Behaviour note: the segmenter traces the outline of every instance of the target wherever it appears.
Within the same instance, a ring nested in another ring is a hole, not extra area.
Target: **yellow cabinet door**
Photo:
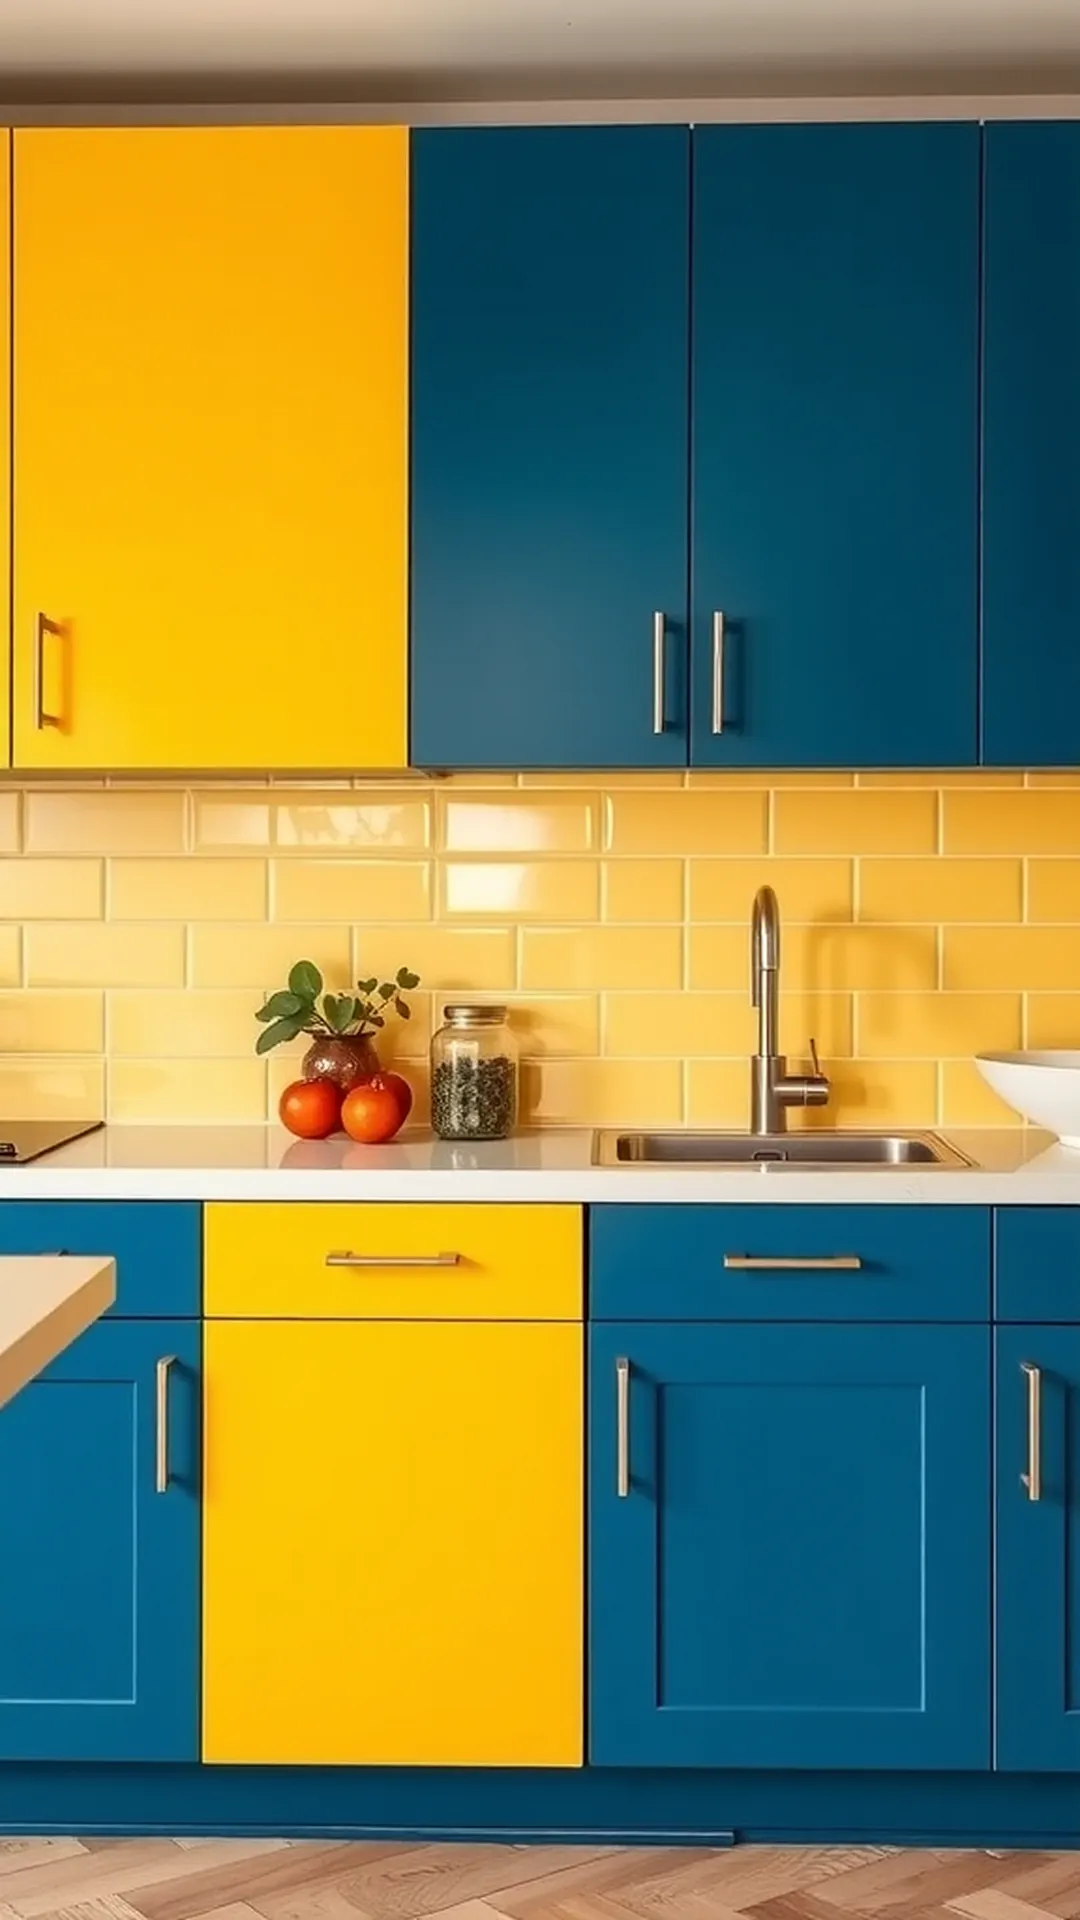
[[[148,769],[394,768],[406,763],[407,137],[403,128],[18,129],[14,137],[14,749],[17,768]]]
[[[574,1766],[583,1759],[583,1413],[582,1326],[568,1323],[217,1322],[206,1325],[203,1759],[231,1763]]]

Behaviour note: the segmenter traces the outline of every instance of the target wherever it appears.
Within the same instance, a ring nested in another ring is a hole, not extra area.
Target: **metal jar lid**
[[[461,1028],[501,1025],[507,1018],[507,1009],[505,1005],[479,1005],[456,1004],[443,1006],[443,1019],[452,1026]]]

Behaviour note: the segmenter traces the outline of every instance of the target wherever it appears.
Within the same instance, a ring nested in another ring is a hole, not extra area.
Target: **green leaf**
[[[360,993],[366,996],[372,994],[375,990],[377,983],[377,978],[374,976],[367,980],[358,981],[357,984]]]
[[[385,1021],[381,1013],[372,1012],[367,1015],[368,1022],[378,1028],[382,1028],[385,1024]]]
[[[307,960],[301,960],[294,965],[288,976],[288,986],[291,993],[303,1001],[313,1001],[323,990],[323,976],[315,964]]]
[[[328,993],[324,998],[323,1005],[326,1018],[334,1033],[341,1034],[348,1028],[354,1016],[354,999],[349,995],[336,996]]]
[[[294,1039],[304,1030],[302,1021],[298,1018],[281,1018],[265,1028],[258,1037],[255,1050],[257,1054],[263,1054],[280,1044]]]
[[[407,1021],[411,1018],[411,1010],[407,1003],[399,996],[394,1001],[395,1008],[400,1018]]]
[[[256,1018],[262,1022],[298,1015],[303,1011],[303,1003],[299,995],[283,990],[273,993],[264,1006],[257,1011]]]
[[[385,1003],[393,998],[395,991],[395,987],[393,982],[385,982],[379,985],[378,991],[380,1000]]]
[[[357,1001],[353,995],[342,995],[339,1004],[339,1011],[342,1023],[338,1031],[344,1031],[350,1027],[357,1017]]]
[[[401,969],[398,976],[399,985],[408,990],[413,990],[420,985],[420,976],[405,969]]]

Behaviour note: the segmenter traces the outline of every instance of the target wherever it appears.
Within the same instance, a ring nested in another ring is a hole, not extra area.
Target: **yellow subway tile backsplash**
[[[0,993],[0,1054],[101,1054],[105,1045],[104,996],[100,991],[40,991],[16,990]]]
[[[683,854],[739,853],[760,854],[766,852],[768,796],[763,790],[662,793],[613,792],[606,797],[605,846],[611,853],[666,855],[676,846]]]
[[[267,870],[263,861],[239,858],[227,862],[192,857],[185,859],[116,859],[109,863],[108,917],[115,920],[215,921],[265,920],[267,911]],[[51,863],[38,862],[44,868]]]
[[[986,1049],[1012,1049],[1021,1046],[1023,1013],[1021,994],[927,992],[923,993],[860,993],[858,1000],[858,1052],[863,1059],[923,1057],[929,1059],[971,1055]]]
[[[781,900],[784,922],[853,919],[853,862],[845,860],[759,858],[751,859],[693,859],[689,865],[689,921],[724,921],[747,925],[754,894],[763,882],[772,886]]]
[[[757,1031],[749,999],[749,911],[758,885],[775,887],[784,924],[780,1046],[803,1064],[812,1032],[835,1087],[830,1107],[791,1117],[793,1125],[971,1125],[1012,1119],[978,1078],[971,1055],[988,1047],[1080,1045],[1080,777],[1076,774],[710,772],[458,775],[451,780],[231,781],[65,785],[0,790],[0,1098],[14,1115],[107,1113],[132,1120],[258,1119],[273,1113],[281,1087],[298,1072],[303,1038],[260,1062],[253,1053],[255,1009],[299,957],[314,959],[334,989],[408,965],[422,976],[411,1022],[389,1024],[381,1046],[417,1082],[416,1120],[427,1116],[425,1059],[432,1025],[448,998],[505,999],[522,1048],[524,1117],[539,1124],[746,1124],[749,1054]]]
[[[1076,993],[1029,993],[1026,998],[1025,1046],[1036,1049],[1080,1049],[1080,981]]]
[[[779,791],[774,797],[773,851],[786,855],[834,855],[934,853],[937,849],[938,795],[933,791],[881,791],[856,789],[846,792]]]
[[[42,859],[25,857],[0,859],[0,919],[18,921],[30,919],[97,919],[103,914],[104,872],[103,861],[95,859]]]
[[[430,861],[349,860],[335,858],[284,860],[273,862],[271,916],[275,921],[352,922],[362,919],[398,921],[430,919],[432,908],[432,875]],[[233,862],[215,864],[223,871],[231,870]]]
[[[87,922],[34,922],[24,929],[25,982],[29,986],[167,986],[183,984],[185,974],[185,928],[177,925]]]
[[[187,797],[183,791],[91,791],[77,788],[60,791],[29,791],[24,798],[26,852],[32,854],[90,854],[101,855],[183,853],[186,847]]]
[[[947,853],[978,853],[1028,855],[1053,854],[1080,854],[1080,791],[1066,789],[1007,792],[957,791],[943,794],[943,850]]]
[[[677,927],[604,926],[580,928],[523,928],[521,935],[520,984],[527,990],[647,988],[673,988],[681,984],[682,960],[682,930]]]
[[[918,859],[865,859],[859,862],[859,919],[878,922],[1003,923],[1021,920],[1023,905],[1023,865],[1019,859],[937,857]]]
[[[441,798],[439,809],[440,846],[451,853],[536,854],[588,853],[598,844],[598,800],[594,794],[573,791],[559,794],[470,794],[453,792]]]
[[[264,926],[219,923],[195,925],[190,930],[190,985],[197,987],[246,987],[271,991],[284,986],[292,963],[302,958],[311,960],[321,969],[330,986],[342,989],[350,983],[350,933],[346,927],[307,924]]]
[[[0,1057],[0,1111],[16,1119],[89,1120],[100,1118],[105,1111],[105,1062],[100,1059],[40,1055],[36,1057]]]
[[[1067,925],[1080,923],[1080,858],[1062,859],[1033,859],[1028,862],[1028,921],[1045,922]]]
[[[114,989],[107,996],[108,1047],[111,1057],[249,1057],[258,1029],[254,1016],[263,996],[256,988],[213,991],[194,988],[173,990]]]
[[[598,916],[600,888],[599,868],[596,862],[561,860],[484,861],[449,858],[441,862],[441,915],[454,920],[462,917],[492,919],[592,920]]]
[[[211,1113],[220,1123],[260,1121],[266,1110],[266,1064],[260,1059],[125,1059],[112,1061],[109,1071],[109,1117],[122,1122],[196,1122]]]
[[[625,859],[604,860],[602,867],[602,916],[605,921],[637,923],[681,923],[684,916],[685,863],[678,859]]]
[[[978,927],[945,927],[943,938],[943,984],[946,989],[961,991],[1070,991],[1080,982],[1080,927],[1029,926],[1012,928]]]

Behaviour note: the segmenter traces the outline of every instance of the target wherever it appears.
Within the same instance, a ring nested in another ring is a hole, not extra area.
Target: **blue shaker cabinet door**
[[[1080,762],[1080,192],[1080,124],[1001,124],[986,128],[984,421],[983,426],[983,759],[990,765],[1075,765]]]
[[[198,1758],[199,1482],[198,1438],[199,1332],[197,1322],[102,1322],[92,1327],[41,1376],[0,1409],[0,1528],[5,1576],[0,1581],[0,1760],[194,1761]],[[173,1355],[165,1382],[164,1431],[159,1423],[158,1362]],[[159,1445],[166,1484],[159,1492]]]
[[[989,1329],[963,1326],[659,1325],[625,1323],[592,1327],[590,1644],[592,1764],[636,1767],[986,1769],[990,1763],[990,1591]],[[619,1372],[627,1364],[621,1424]]]
[[[694,130],[692,761],[709,766],[944,766],[973,764],[977,745],[977,425],[980,130],[976,125],[707,126]]]
[[[421,767],[681,767],[687,760],[689,221],[689,131],[683,127],[420,129],[411,146],[411,759]]]
[[[1004,1771],[1080,1771],[1080,1327],[1016,1326],[997,1330],[996,1671],[997,1718],[996,1765]]]

